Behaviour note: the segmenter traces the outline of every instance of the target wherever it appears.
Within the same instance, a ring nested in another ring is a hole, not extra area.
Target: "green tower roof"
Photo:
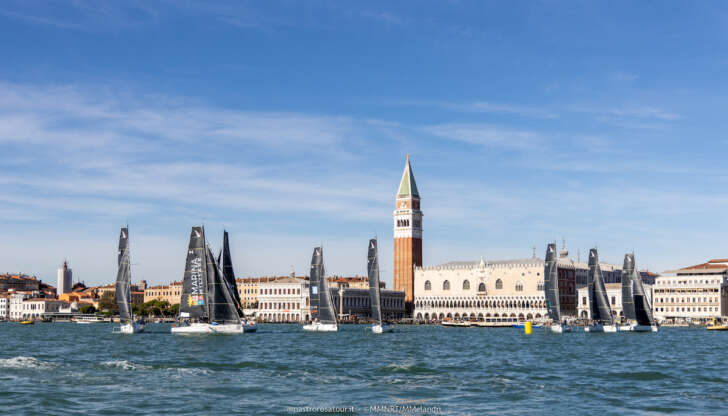
[[[397,195],[397,197],[405,197],[410,196],[419,198],[419,195],[409,160],[409,155],[407,155],[406,163],[405,167]]]

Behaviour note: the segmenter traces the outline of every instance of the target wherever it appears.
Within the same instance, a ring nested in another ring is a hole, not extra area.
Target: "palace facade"
[[[415,299],[414,320],[420,322],[440,321],[449,319],[460,320],[483,320],[487,318],[511,317],[520,320],[540,320],[545,318],[546,310],[543,273],[544,269],[544,260],[536,258],[500,261],[457,261],[435,266],[419,267],[415,269]]]

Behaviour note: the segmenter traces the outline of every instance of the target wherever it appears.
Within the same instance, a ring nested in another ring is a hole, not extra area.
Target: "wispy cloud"
[[[432,107],[454,112],[493,114],[514,115],[525,117],[541,119],[551,119],[558,118],[558,113],[547,108],[543,108],[491,102],[489,101],[471,101],[462,103],[445,101],[415,100],[400,100],[392,103],[393,105],[419,107]]]
[[[448,123],[423,127],[421,131],[450,140],[463,142],[469,144],[503,148],[520,149],[532,148],[541,142],[542,136],[538,133],[533,131],[512,129],[486,124],[471,124]]]

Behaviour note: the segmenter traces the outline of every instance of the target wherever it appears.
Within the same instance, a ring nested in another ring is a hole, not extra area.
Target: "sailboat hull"
[[[378,324],[374,324],[371,329],[373,333],[378,334],[384,333],[388,333],[393,331],[393,327],[390,325],[384,324],[380,325]]]
[[[599,325],[594,325],[585,327],[585,332],[596,333],[616,333],[617,331],[617,326],[615,325],[607,325],[597,324]]]
[[[313,332],[337,332],[338,328],[337,324],[326,324],[318,322],[313,323],[302,326],[304,331]]]
[[[618,331],[621,332],[630,332],[634,331],[635,325],[623,325],[618,327]]]
[[[632,331],[637,332],[658,332],[658,327],[655,325],[635,325],[632,330]]]
[[[190,325],[184,326],[176,326],[171,329],[171,333],[176,334],[242,334],[244,331],[242,324],[220,324],[216,325],[205,323],[191,323]]]
[[[550,325],[549,328],[550,332],[559,334],[572,331],[571,327],[567,325]]]
[[[121,326],[113,330],[114,333],[129,334],[139,333],[143,332],[145,328],[145,323],[140,323],[134,322],[130,323],[119,325]]]

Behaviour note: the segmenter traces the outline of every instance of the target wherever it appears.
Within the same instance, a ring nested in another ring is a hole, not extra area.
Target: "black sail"
[[[208,285],[207,250],[205,242],[204,227],[192,227],[186,262],[180,305],[180,316],[184,317],[188,317],[194,320],[204,320],[209,317],[208,296]]]
[[[120,232],[118,254],[118,269],[116,281],[116,298],[121,321],[128,321],[132,319],[131,306],[131,278],[128,235],[128,227],[123,227]]]
[[[241,301],[237,287],[232,262],[227,231],[224,231],[223,248],[218,261],[223,273],[224,279],[236,309],[242,314],[242,308]]]
[[[561,321],[560,305],[558,281],[558,274],[556,254],[556,244],[552,243],[547,245],[547,250],[545,260],[544,281],[545,295],[547,310],[554,323],[560,323]]]
[[[622,303],[623,313],[626,320],[636,320],[635,305],[633,294],[633,290],[634,282],[633,277],[635,270],[634,254],[626,254],[624,259],[621,277]]]
[[[209,309],[210,311],[210,322],[225,323],[239,323],[239,316],[227,283],[222,271],[219,265],[213,255],[212,251],[208,248],[207,253],[208,287],[208,299],[210,303]]]
[[[379,272],[378,259],[377,242],[376,238],[369,241],[368,252],[368,274],[371,311],[372,318],[375,323],[382,324],[382,319],[380,295]]]
[[[599,263],[598,254],[596,249],[590,249],[589,262],[588,284],[590,295],[590,308],[592,320],[596,321],[603,324],[609,325],[613,325],[613,318],[609,304],[604,281]]]
[[[332,305],[331,296],[325,276],[323,261],[322,247],[315,247],[312,257],[310,275],[310,284],[309,288],[310,292],[312,317],[317,318],[322,323],[336,323],[335,314]]]
[[[652,312],[651,306],[648,298],[646,295],[641,275],[635,266],[633,271],[634,293],[633,291],[634,300],[635,314],[638,325],[652,326],[655,325],[655,321]]]

